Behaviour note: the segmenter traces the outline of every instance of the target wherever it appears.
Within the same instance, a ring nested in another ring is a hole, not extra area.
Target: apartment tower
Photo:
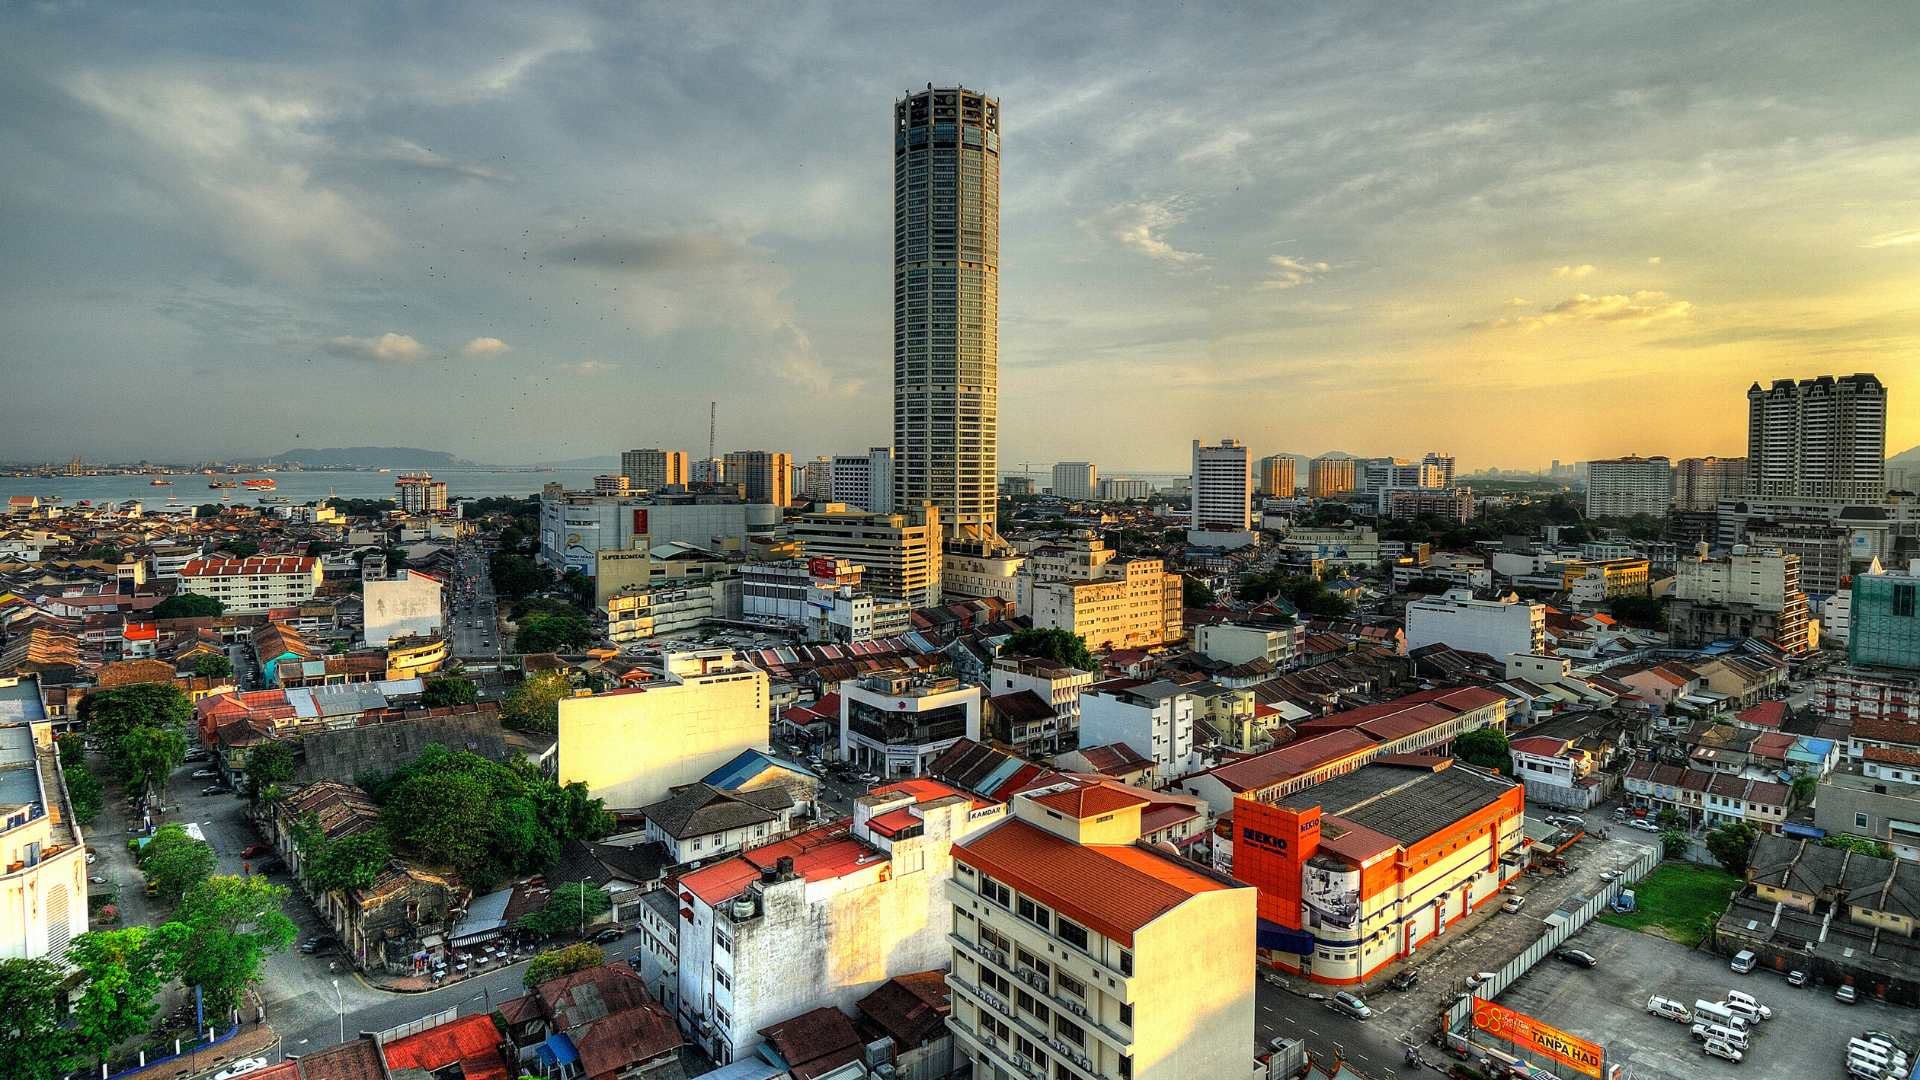
[[[723,460],[726,480],[745,485],[745,500],[750,503],[766,503],[783,507],[792,503],[791,480],[792,460],[789,454],[760,450],[728,452]]]
[[[948,538],[990,543],[996,542],[999,104],[978,91],[929,86],[925,91],[910,93],[895,103],[895,314],[894,439],[896,462],[892,511],[901,515],[930,501],[937,507]]]
[[[1290,455],[1274,455],[1259,460],[1258,470],[1258,488],[1264,495],[1286,498],[1293,497],[1295,490],[1295,459]]]
[[[1218,446],[1209,446],[1196,439],[1192,443],[1192,499],[1191,522],[1193,528],[1200,529],[1210,526],[1222,526],[1239,531],[1251,529],[1250,495],[1252,484],[1248,449],[1236,439],[1223,439]]]
[[[1309,461],[1308,478],[1309,496],[1316,498],[1326,498],[1356,489],[1355,459],[1322,457]]]
[[[1099,491],[1097,466],[1090,462],[1058,462],[1053,468],[1053,492],[1055,496],[1070,499],[1091,499],[1096,497]]]
[[[1779,379],[1765,390],[1756,382],[1749,388],[1749,449],[1746,474],[1746,495],[1858,502],[1882,502],[1886,493],[1886,447],[1887,395],[1885,387],[1872,373],[1856,374],[1844,377],[1823,376],[1806,380]]]
[[[670,485],[683,485],[689,483],[688,458],[686,452],[652,448],[625,450],[621,455],[621,474],[627,478],[632,489],[657,492]]]

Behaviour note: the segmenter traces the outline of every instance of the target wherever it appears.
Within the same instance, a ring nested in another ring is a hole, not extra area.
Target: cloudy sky
[[[1108,471],[1182,468],[1190,438],[1239,437],[1260,452],[1458,453],[1465,468],[1516,467],[1629,453],[1744,453],[1744,390],[1752,380],[1874,370],[1894,394],[1891,450],[1920,441],[1920,6],[1752,3],[1168,4],[902,4],[112,3],[60,0],[0,8],[0,362],[11,403],[0,458],[190,458],[366,443],[423,446],[495,463],[570,458],[653,444],[704,452],[707,401],[720,401],[719,448],[767,447],[806,456],[885,443],[890,433],[891,101],[909,87],[959,83],[1000,96],[1003,112],[1002,463],[1092,458]]]

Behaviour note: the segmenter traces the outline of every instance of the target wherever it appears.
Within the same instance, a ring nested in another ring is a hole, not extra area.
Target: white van
[[[1704,1041],[1718,1039],[1726,1042],[1743,1051],[1749,1048],[1748,1035],[1744,1031],[1716,1023],[1695,1023],[1690,1030],[1694,1038]]]
[[[1772,1019],[1772,1013],[1770,1008],[1760,1004],[1753,996],[1737,990],[1731,990],[1721,1003],[1737,1014],[1745,1013],[1751,1020],[1763,1021]]]
[[[1849,1040],[1847,1057],[1849,1072],[1861,1076],[1883,1077],[1887,1080],[1903,1080],[1908,1074],[1906,1056],[1900,1049],[1875,1041],[1856,1037]]]
[[[1693,1023],[1693,1018],[1682,1002],[1654,995],[1647,1002],[1646,1011],[1660,1017],[1688,1024]]]
[[[1693,1012],[1696,1020],[1704,1022],[1717,1023],[1727,1027],[1744,1029],[1747,1025],[1747,1020],[1726,1006],[1716,1002],[1710,1002],[1702,999],[1696,1001],[1693,1006]]]
[[[1749,973],[1757,963],[1757,956],[1752,950],[1744,950],[1736,954],[1730,963],[1731,970],[1737,973]]]

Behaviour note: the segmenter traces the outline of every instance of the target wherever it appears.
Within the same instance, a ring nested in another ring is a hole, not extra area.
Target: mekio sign
[[[1520,1048],[1535,1051],[1597,1079],[1602,1076],[1602,1047],[1568,1034],[1510,1009],[1476,997],[1473,1002],[1472,1022],[1474,1027],[1510,1041]]]

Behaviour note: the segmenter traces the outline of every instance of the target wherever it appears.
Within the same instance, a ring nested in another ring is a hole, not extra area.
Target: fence
[[[1623,871],[1623,876],[1605,885],[1579,909],[1549,927],[1548,932],[1497,972],[1494,979],[1476,988],[1473,995],[1455,1003],[1446,1013],[1445,1030],[1449,1032],[1456,1030],[1471,1017],[1473,996],[1491,1000],[1586,925],[1617,898],[1624,888],[1640,880],[1662,861],[1663,855],[1659,849],[1650,849]]]

